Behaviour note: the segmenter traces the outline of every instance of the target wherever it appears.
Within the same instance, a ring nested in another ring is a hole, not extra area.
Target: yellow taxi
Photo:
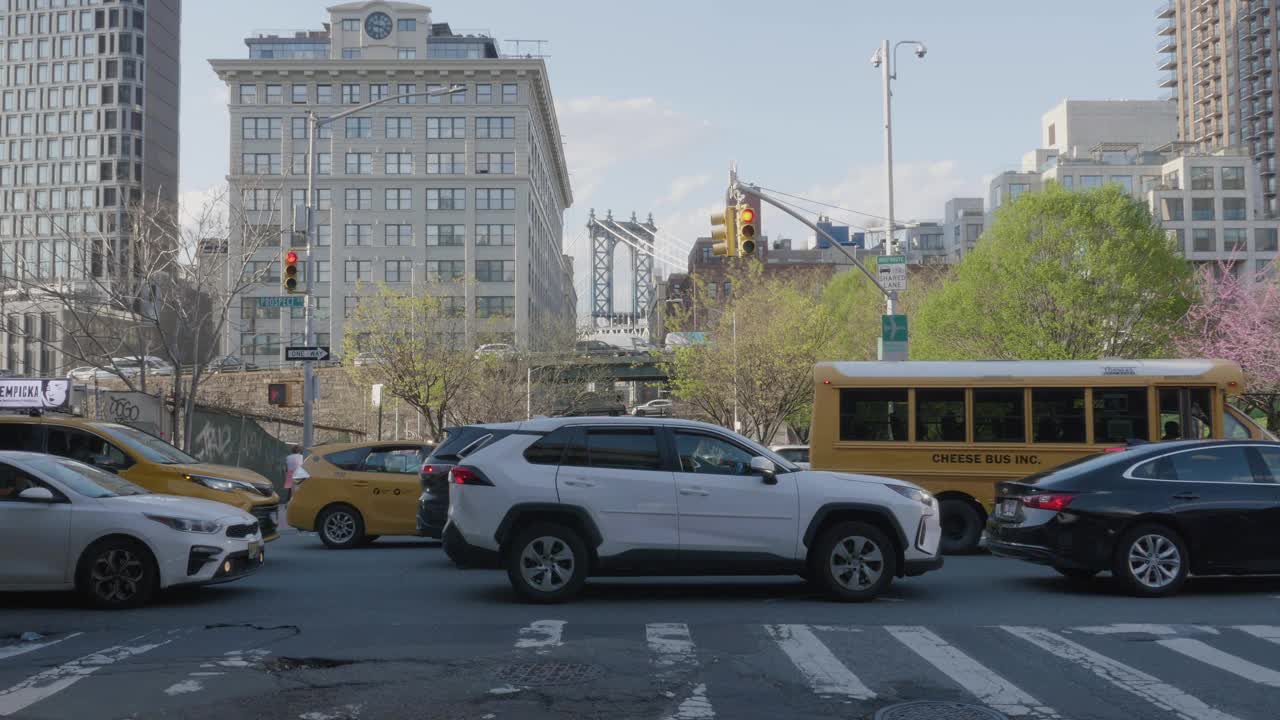
[[[74,459],[117,474],[121,477],[152,492],[211,500],[228,504],[250,513],[258,520],[264,539],[270,541],[278,538],[279,498],[269,480],[254,471],[241,468],[204,463],[160,438],[129,426],[78,417],[48,414],[40,416],[0,416],[0,450],[22,450],[48,453]]]
[[[309,477],[300,482],[296,481],[293,494],[288,504],[287,523],[300,530],[317,532],[322,542],[329,548],[344,549],[371,542],[383,535],[417,536],[417,515],[420,487],[419,470],[434,447],[431,443],[408,443],[401,441],[336,444],[314,447],[301,467]]]

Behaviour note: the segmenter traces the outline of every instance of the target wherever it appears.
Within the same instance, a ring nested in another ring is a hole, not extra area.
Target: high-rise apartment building
[[[176,206],[178,174],[179,48],[180,0],[0,0],[0,291],[20,287],[35,293],[6,294],[0,337],[0,367],[33,376],[63,371],[68,359],[59,344],[59,330],[73,325],[61,316],[69,309],[35,301],[39,286],[79,284],[89,290],[110,280],[117,260],[129,257],[130,236],[125,216],[130,205],[144,198],[170,208]]]
[[[376,100],[462,85],[464,92],[447,96],[400,98],[359,112],[317,132],[315,156],[317,225],[313,295],[319,344],[342,347],[345,320],[373,283],[405,290],[427,287],[442,298],[449,340],[467,352],[484,336],[537,347],[541,329],[573,320],[575,308],[571,261],[562,253],[562,215],[573,200],[546,65],[539,57],[502,57],[495,41],[487,36],[454,34],[447,24],[433,22],[428,6],[376,0],[332,6],[324,29],[248,38],[249,59],[212,59],[211,65],[230,90],[230,183],[233,202],[241,202],[248,224],[289,222],[292,207],[303,204],[306,190],[306,112],[313,109],[323,118]],[[240,299],[226,349],[262,366],[279,362],[282,344],[302,341],[302,312],[258,307],[257,297],[282,293],[277,275],[273,274]],[[257,252],[262,268],[279,268],[281,248],[273,243]],[[232,226],[231,248],[240,247],[243,228]]]

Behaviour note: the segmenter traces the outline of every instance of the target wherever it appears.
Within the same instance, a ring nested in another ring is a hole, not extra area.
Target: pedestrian
[[[294,486],[294,475],[301,467],[304,460],[302,453],[303,449],[301,445],[296,444],[291,447],[291,452],[285,459],[286,465],[284,481],[284,486],[285,494],[284,501],[286,506],[291,498]]]

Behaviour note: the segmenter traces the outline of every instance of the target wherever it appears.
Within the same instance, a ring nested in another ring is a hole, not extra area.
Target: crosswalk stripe
[[[52,646],[68,639],[74,638],[84,633],[77,632],[68,635],[64,637],[44,642],[38,642],[32,643],[26,642],[4,647],[0,647],[0,660],[7,659]]]
[[[549,653],[555,647],[563,645],[562,636],[566,621],[560,620],[538,620],[521,629],[515,647],[519,649],[533,649],[540,655]]]
[[[1247,625],[1245,626],[1236,626],[1235,629],[1276,644],[1280,644],[1280,626],[1258,625]]]
[[[1190,638],[1175,638],[1157,641],[1160,645],[1180,653],[1186,656],[1238,676],[1261,684],[1280,688],[1280,672],[1270,669],[1217,649],[1201,641]]]
[[[766,625],[767,631],[804,677],[813,691],[819,694],[843,695],[863,700],[873,699],[877,695],[868,688],[804,625]]]
[[[1185,720],[1239,720],[1233,716],[1213,708],[1191,695],[1135,668],[1100,654],[1057,634],[1042,628],[1015,626],[1000,626],[1006,631],[1062,659],[1080,666],[1119,688],[1145,699],[1160,708],[1174,713]]]
[[[694,660],[694,646],[687,625],[682,623],[657,623],[646,625],[646,637],[649,648],[654,655],[654,664],[661,669],[665,669],[692,664]]]
[[[10,688],[0,692],[0,716],[12,715],[35,703],[48,698],[66,689],[86,677],[111,664],[150,651],[170,641],[164,640],[159,642],[127,646],[116,646],[82,657],[33,676]]]
[[[919,626],[889,626],[885,629],[904,645],[919,655],[945,674],[986,705],[1008,716],[1051,719],[1062,718],[1059,713],[985,667],[926,628]]]

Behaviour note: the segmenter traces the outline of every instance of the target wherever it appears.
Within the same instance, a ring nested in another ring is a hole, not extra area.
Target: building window
[[[514,153],[476,153],[476,174],[514,174]]]
[[[400,96],[397,100],[398,104],[415,104],[417,99],[416,97],[402,97],[406,95],[413,95],[416,91],[416,84],[398,84],[397,95]]]
[[[1216,234],[1214,229],[1210,228],[1196,228],[1191,232],[1193,233],[1192,248],[1194,252],[1217,252]]]
[[[515,298],[511,296],[476,296],[476,318],[508,318],[514,316],[515,306]]]
[[[1164,213],[1164,219],[1167,221],[1180,221],[1184,220],[1184,203],[1182,198],[1167,197],[1163,199]]]
[[[481,188],[476,190],[476,210],[515,210],[515,190],[510,188],[502,189],[489,189]]]
[[[332,226],[328,224],[323,224],[321,225],[317,225],[317,246],[327,247],[332,245]]]
[[[384,264],[384,276],[386,282],[391,283],[412,282],[412,262],[408,260],[387,260]]]
[[[1223,233],[1224,250],[1230,253],[1247,252],[1248,248],[1247,234],[1247,230],[1243,228],[1224,228]]]
[[[400,32],[415,32],[417,29],[416,19],[399,19],[397,22],[397,30]]]
[[[239,86],[239,100],[240,104],[252,105],[257,103],[257,89],[256,85],[248,84],[244,84]]]
[[[345,190],[345,210],[371,210],[371,202],[372,190],[367,188],[353,188]]]
[[[1214,198],[1211,197],[1207,198],[1192,198],[1192,221],[1211,221],[1215,219]]]
[[[351,175],[368,175],[372,174],[372,162],[370,153],[346,153],[345,158],[345,173]]]
[[[266,92],[266,98],[267,104],[284,104],[283,86],[278,84],[269,84],[265,86]]]
[[[1110,182],[1120,185],[1124,192],[1132,195],[1133,189],[1133,176],[1110,176]]]
[[[476,246],[511,246],[515,244],[515,226],[511,224],[477,224],[476,229]]]
[[[478,84],[475,86],[476,94],[476,104],[493,104],[493,88],[492,84]]]
[[[427,117],[427,139],[461,139],[465,137],[466,119],[461,117],[452,118],[434,117]]]
[[[242,139],[247,140],[273,140],[282,138],[282,118],[251,118],[242,118]]]
[[[1212,167],[1192,167],[1190,170],[1190,178],[1191,190],[1212,190],[1215,188],[1214,177],[1214,171]]]
[[[372,280],[372,260],[345,260],[345,283],[368,282]]]
[[[482,282],[512,282],[514,278],[514,260],[477,260],[476,265],[476,280]]]
[[[1141,178],[1141,189],[1143,193],[1155,190],[1160,184],[1161,178],[1157,175],[1143,175]]]
[[[316,86],[317,94],[316,100],[318,105],[333,104],[333,88],[331,84],[320,84]]]
[[[426,264],[426,272],[429,280],[439,282],[444,282],[463,278],[465,274],[465,261],[459,260],[450,260],[448,261],[428,261]]]
[[[1278,250],[1277,239],[1277,228],[1257,228],[1255,231],[1255,250],[1258,252],[1275,252]]]
[[[426,226],[426,245],[431,246],[462,246],[465,241],[465,225],[451,225],[432,224]]]
[[[371,246],[372,242],[371,225],[367,224],[347,224],[345,227],[345,246]]]
[[[1069,175],[1059,176],[1059,182],[1061,186],[1065,189],[1070,190],[1074,188],[1074,176]]]
[[[362,101],[361,85],[357,84],[341,84],[341,92],[342,104],[360,104]]]
[[[427,189],[427,210],[464,210],[466,206],[466,191],[462,189]]]
[[[411,139],[413,135],[411,118],[405,117],[389,117],[385,119],[385,134],[388,139]]]
[[[358,19],[348,18],[341,21],[341,29],[345,32],[358,32],[360,29],[360,20]]]
[[[413,173],[413,158],[412,153],[385,153],[385,167],[384,172],[388,175],[408,175]]]
[[[501,99],[502,104],[516,104],[518,101],[518,85],[514,83],[506,83],[502,85],[501,90],[502,94]]]
[[[356,296],[346,296],[344,299],[344,317],[349,318],[353,316],[358,306],[360,297]]]
[[[1246,199],[1242,197],[1224,197],[1222,201],[1223,205],[1223,220],[1230,221],[1242,221],[1246,220]]]
[[[326,260],[316,260],[316,266],[317,270],[316,275],[316,283],[331,281],[330,261]],[[318,301],[323,299],[325,307],[326,313],[325,317],[327,318],[328,297],[316,296],[315,300]]]
[[[1103,183],[1103,177],[1099,175],[1080,175],[1080,186],[1084,189],[1089,189],[1101,187]]]
[[[429,93],[442,93],[446,87],[441,84],[426,84],[426,91]],[[427,95],[427,104],[443,104],[443,94]]]
[[[248,175],[281,175],[281,155],[277,153],[243,153],[242,158],[242,173]]]
[[[407,188],[389,188],[384,191],[385,210],[412,210],[411,189]]]
[[[344,48],[342,51],[342,59],[352,60],[361,58],[361,50],[358,48]]]
[[[514,139],[514,125],[515,119],[511,117],[481,117],[476,119],[476,137],[488,139]]]
[[[384,226],[384,237],[385,245],[390,246],[413,246],[413,237],[412,226],[408,224],[388,224]]]
[[[465,174],[465,153],[427,153],[427,174]]]
[[[372,138],[372,122],[371,118],[363,117],[349,117],[345,119],[345,137],[349,139],[368,138]]]
[[[1225,166],[1221,168],[1221,186],[1223,190],[1245,190],[1245,168],[1241,166]]]
[[[304,84],[293,84],[291,87],[291,102],[297,104],[305,104],[308,100],[308,86]]]
[[[382,100],[388,97],[388,84],[384,83],[374,83],[369,85],[369,100],[370,102]]]

